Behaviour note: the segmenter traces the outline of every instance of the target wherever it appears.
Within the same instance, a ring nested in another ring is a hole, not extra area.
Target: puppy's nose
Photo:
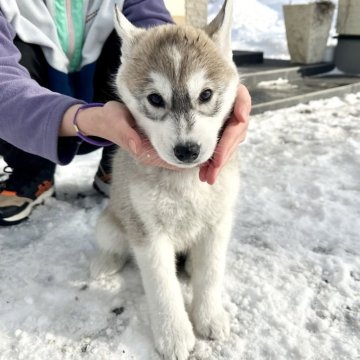
[[[183,144],[177,144],[174,148],[174,153],[177,159],[185,163],[190,163],[194,161],[198,158],[200,151],[200,145],[191,142],[187,142]]]

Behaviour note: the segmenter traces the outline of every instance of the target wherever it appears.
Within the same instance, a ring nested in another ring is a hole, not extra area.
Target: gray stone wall
[[[340,35],[360,35],[360,0],[339,0],[338,12],[337,23],[337,30]]]

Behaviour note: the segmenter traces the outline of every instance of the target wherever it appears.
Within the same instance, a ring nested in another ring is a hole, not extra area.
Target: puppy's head
[[[116,88],[123,102],[128,106],[138,125],[149,139],[161,158],[168,163],[180,167],[194,167],[209,160],[214,152],[222,127],[232,109],[238,84],[238,75],[232,60],[231,37],[232,0],[227,0],[219,14],[207,27],[201,30],[188,26],[165,25],[145,30],[134,27],[116,8],[115,15],[115,27],[122,41],[121,56],[121,64],[116,79]]]

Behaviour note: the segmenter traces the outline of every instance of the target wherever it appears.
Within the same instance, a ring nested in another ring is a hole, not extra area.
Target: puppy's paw
[[[228,314],[223,308],[219,308],[212,312],[196,311],[195,309],[192,313],[192,317],[195,329],[199,335],[205,338],[212,340],[224,340],[228,338],[230,334],[230,323]]]
[[[162,328],[154,334],[155,338],[155,342],[156,348],[160,355],[166,360],[187,360],[189,356],[195,345],[195,338],[192,327],[190,322],[187,318],[186,321],[175,322],[166,326],[166,324],[163,324]]]

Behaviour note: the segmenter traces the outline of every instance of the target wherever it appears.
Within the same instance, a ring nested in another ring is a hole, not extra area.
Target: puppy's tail
[[[90,273],[92,278],[97,278],[111,275],[120,271],[129,259],[129,245],[125,238],[118,221],[109,209],[105,209],[98,221],[96,229],[96,236],[99,248],[99,251],[93,259],[90,266]]]
[[[90,266],[90,274],[91,278],[96,279],[113,275],[122,270],[128,259],[128,257],[121,257],[117,254],[107,253],[100,251],[92,260]]]

